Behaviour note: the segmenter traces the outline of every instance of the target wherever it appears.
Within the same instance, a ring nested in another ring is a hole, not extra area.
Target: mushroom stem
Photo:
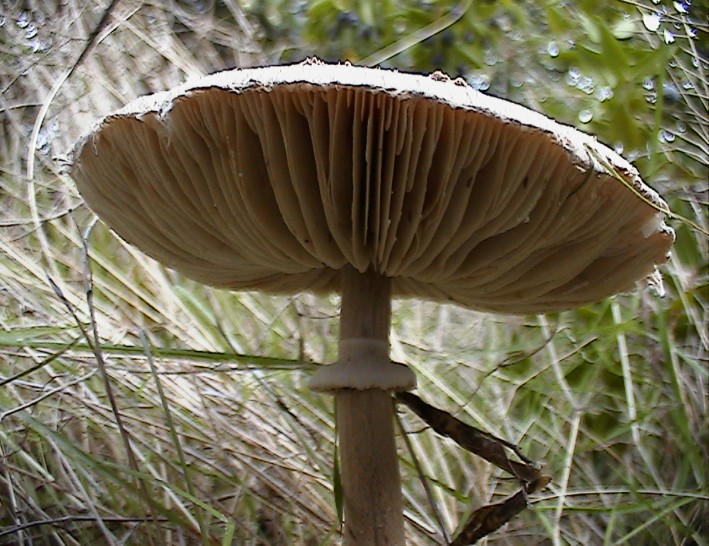
[[[394,430],[394,408],[390,391],[379,389],[341,389],[336,391],[337,417],[340,452],[340,463],[345,515],[344,546],[401,546],[405,545],[404,532],[403,505]],[[391,309],[391,284],[389,278],[370,271],[361,274],[349,266],[342,270],[342,305],[340,329],[340,341],[352,339],[368,339],[386,342],[388,347]]]

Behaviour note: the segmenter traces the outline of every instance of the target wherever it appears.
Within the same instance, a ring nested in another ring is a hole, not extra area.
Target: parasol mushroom
[[[141,98],[101,120],[73,149],[69,171],[87,204],[120,236],[154,258],[196,280],[218,287],[284,293],[341,291],[342,303],[338,361],[315,372],[310,387],[336,395],[345,514],[345,544],[404,545],[404,527],[391,394],[415,386],[414,373],[389,359],[390,297],[423,297],[485,311],[522,314],[568,309],[632,288],[635,282],[656,273],[656,266],[666,261],[674,232],[664,224],[665,202],[643,182],[630,164],[591,137],[516,104],[482,94],[439,73],[429,76],[312,61],[303,64],[228,71],[205,77],[166,92]]]

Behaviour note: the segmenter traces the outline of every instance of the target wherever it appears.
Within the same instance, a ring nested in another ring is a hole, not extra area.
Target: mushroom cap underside
[[[73,149],[69,171],[88,205],[120,236],[166,265],[206,284],[233,289],[252,289],[283,293],[337,291],[340,269],[349,264],[361,271],[372,269],[391,278],[393,294],[453,302],[479,310],[518,313],[564,310],[629,289],[666,260],[674,235],[664,222],[665,202],[642,182],[633,166],[591,137],[518,105],[481,94],[461,82],[379,69],[313,63],[228,71],[209,76],[167,92],[142,98],[101,120]]]

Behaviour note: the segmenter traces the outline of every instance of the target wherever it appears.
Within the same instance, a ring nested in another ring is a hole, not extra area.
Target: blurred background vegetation
[[[114,236],[86,209],[58,159],[94,119],[140,95],[170,87],[190,77],[229,68],[299,61],[308,56],[424,72],[440,69],[485,92],[511,99],[592,133],[630,159],[684,220],[670,221],[678,234],[672,257],[663,270],[665,296],[650,286],[571,312],[542,316],[510,317],[485,315],[447,305],[410,301],[394,302],[393,358],[408,363],[419,374],[419,395],[462,419],[518,443],[528,455],[543,462],[554,480],[547,490],[530,498],[531,507],[486,544],[568,544],[709,545],[707,374],[709,294],[707,223],[709,134],[707,65],[708,1],[649,0],[605,1],[445,0],[181,0],[4,0],[0,7],[0,544],[110,544],[330,544],[338,542],[332,399],[309,392],[305,385],[314,365],[334,359],[339,301],[304,294],[289,298],[211,290],[166,270]],[[504,498],[515,486],[497,471],[433,433],[402,408],[400,445],[409,542],[414,545],[445,544],[475,507]]]

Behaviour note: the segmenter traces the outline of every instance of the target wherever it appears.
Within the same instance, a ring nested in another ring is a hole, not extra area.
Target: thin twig
[[[75,523],[90,522],[95,521],[95,517],[90,515],[83,516],[77,515],[71,515],[54,518],[30,521],[25,523],[13,525],[6,528],[0,529],[0,538],[30,529],[43,526],[62,527],[67,524]],[[102,516],[103,522],[120,523],[144,523],[153,522],[152,518],[141,516],[136,516],[132,517],[128,516],[123,517],[113,516]],[[170,520],[164,517],[160,517],[157,522],[165,522]]]
[[[1,380],[0,381],[0,388],[15,381],[38,370],[51,363],[71,349],[76,345],[80,338],[77,338],[67,344],[57,352],[42,360],[37,364],[19,372],[14,375]],[[2,420],[1,416],[0,420]]]
[[[74,385],[82,383],[92,377],[96,372],[92,370],[84,375],[80,376],[72,381],[45,392],[44,394],[25,403],[8,410],[0,414],[0,422],[1,422],[8,417],[20,411],[25,410],[58,393],[66,390]]]

